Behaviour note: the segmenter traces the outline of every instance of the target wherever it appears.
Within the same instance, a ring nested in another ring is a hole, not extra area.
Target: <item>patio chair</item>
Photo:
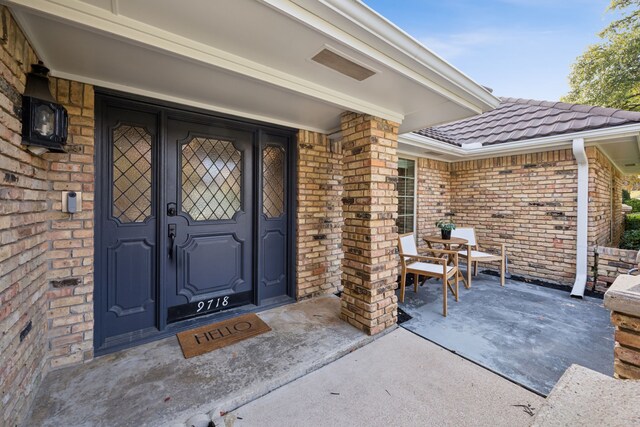
[[[401,276],[400,301],[404,302],[406,279],[406,274],[414,274],[414,292],[418,292],[418,285],[420,276],[425,276],[425,280],[428,278],[436,278],[442,280],[443,290],[443,315],[447,317],[447,288],[451,291],[457,302],[459,299],[458,276],[458,254],[454,251],[435,249],[423,249],[421,253],[431,253],[435,255],[443,255],[446,257],[428,256],[418,253],[414,233],[408,233],[399,236],[398,246],[401,265]],[[453,276],[455,288],[449,281]],[[452,265],[448,264],[452,261]]]
[[[500,261],[500,282],[501,286],[505,286],[506,254],[506,245],[501,243],[499,255],[486,252],[480,251],[474,227],[460,227],[452,231],[452,237],[462,238],[467,240],[466,249],[458,251],[459,255],[467,260],[467,287],[471,287],[471,270],[473,265],[474,275],[477,277],[478,263],[483,262],[487,262]]]

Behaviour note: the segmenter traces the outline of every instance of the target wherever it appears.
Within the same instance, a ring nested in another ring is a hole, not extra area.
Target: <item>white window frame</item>
[[[418,196],[417,192],[418,186],[418,169],[419,161],[418,157],[403,154],[399,154],[398,160],[402,159],[409,160],[414,162],[414,175],[413,198],[414,202],[413,211],[413,234],[417,237],[417,208]],[[398,208],[399,206],[400,198],[398,195]]]

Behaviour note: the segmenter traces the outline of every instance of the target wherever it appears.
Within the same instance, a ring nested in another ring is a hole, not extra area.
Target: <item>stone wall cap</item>
[[[637,403],[637,397],[640,392],[640,380],[623,380],[615,379],[581,366],[574,364],[566,370],[541,407],[532,422],[531,427],[542,427],[576,425],[592,425],[625,426],[637,425],[640,420],[640,414]]]
[[[609,310],[623,313],[634,316],[640,317],[640,276],[635,276],[623,274],[618,277],[607,291],[604,298],[604,304]]]

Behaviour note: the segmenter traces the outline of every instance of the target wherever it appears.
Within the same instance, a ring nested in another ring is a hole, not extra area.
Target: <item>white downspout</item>
[[[588,202],[589,180],[589,167],[583,138],[575,138],[572,144],[573,153],[578,165],[578,174],[577,181],[578,185],[577,204],[577,231],[576,254],[576,278],[571,293],[571,297],[583,298],[587,279],[588,228]]]

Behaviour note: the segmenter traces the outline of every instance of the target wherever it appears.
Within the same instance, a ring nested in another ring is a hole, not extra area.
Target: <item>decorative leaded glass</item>
[[[241,209],[241,193],[242,153],[236,149],[230,141],[196,137],[182,147],[182,211],[188,213],[193,219],[198,221],[228,219]]]
[[[123,223],[142,222],[151,214],[152,165],[151,160],[151,136],[144,128],[127,125],[119,125],[113,132],[113,196],[112,215]]]
[[[285,158],[283,149],[275,146],[268,146],[263,149],[263,213],[269,218],[276,218],[280,216],[284,213],[284,162]]]

